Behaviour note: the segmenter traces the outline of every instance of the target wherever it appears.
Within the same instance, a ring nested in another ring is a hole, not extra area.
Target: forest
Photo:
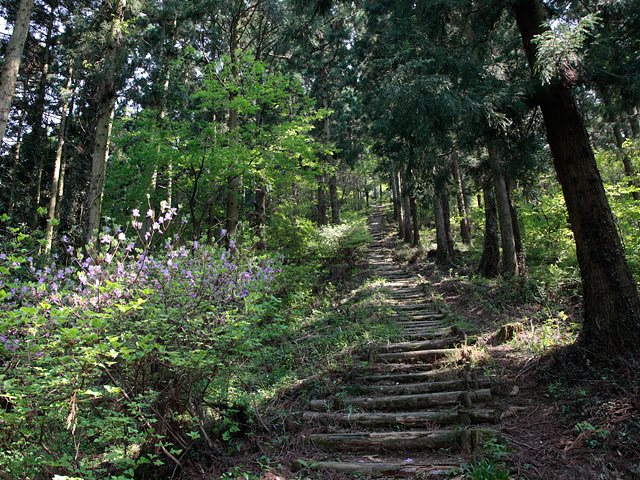
[[[515,479],[631,479],[640,477],[640,174],[640,10],[637,0],[28,0],[0,0],[0,480],[5,480],[365,478],[396,469],[400,478]],[[466,391],[450,398],[462,427],[451,427],[445,410],[411,409],[403,426],[381,426],[396,409],[381,400],[432,402],[442,385],[457,386],[463,378]],[[359,444],[341,423],[343,413],[379,426]],[[491,397],[490,410],[467,411],[480,394]],[[391,384],[364,384],[372,373],[386,375]],[[431,308],[408,323],[418,300]],[[339,454],[317,455],[327,441]],[[429,377],[434,383],[393,385]],[[429,362],[447,348],[447,362]],[[377,364],[386,354],[403,362]],[[379,455],[365,454],[378,441]]]

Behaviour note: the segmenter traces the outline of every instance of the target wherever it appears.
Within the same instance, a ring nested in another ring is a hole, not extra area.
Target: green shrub
[[[364,219],[354,219],[338,225],[331,225],[319,228],[313,237],[310,243],[310,250],[313,256],[319,260],[323,265],[335,264],[347,264],[353,266],[360,262],[365,256],[368,244],[371,242],[371,237]]]

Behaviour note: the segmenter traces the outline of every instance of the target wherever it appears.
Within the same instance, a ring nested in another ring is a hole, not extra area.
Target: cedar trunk
[[[256,246],[256,250],[262,251],[266,250],[265,223],[266,225],[266,210],[267,188],[263,185],[259,185],[255,191],[254,216],[254,231],[258,239]]]
[[[490,181],[483,188],[484,200],[485,226],[483,251],[478,269],[478,273],[484,277],[491,278],[497,276],[498,272],[500,251],[499,250],[499,241],[497,212],[495,202],[493,186]]]
[[[407,170],[406,167],[401,169],[399,177],[400,181],[401,201],[403,215],[403,226],[402,228],[403,234],[402,238],[405,243],[412,243],[412,237],[411,215],[410,202],[410,197],[407,184],[406,183],[406,174]]]
[[[54,224],[56,218],[56,214],[63,160],[63,153],[67,120],[67,115],[69,108],[69,102],[63,93],[62,98],[61,115],[57,137],[57,145],[51,184],[51,189],[49,201],[45,239],[45,253],[49,253],[52,247]],[[70,66],[67,76],[67,81],[65,87],[65,93],[70,92],[72,85],[72,69]]]
[[[331,223],[335,225],[340,223],[340,207],[338,195],[337,182],[336,174],[332,174],[329,178],[329,192],[331,211]]]
[[[21,0],[18,7],[18,11],[11,38],[7,47],[4,58],[4,64],[0,73],[0,144],[4,138],[13,98],[15,94],[15,89],[18,73],[29,28],[31,13],[33,9],[34,0]]]
[[[447,238],[445,221],[441,196],[436,193],[433,198],[434,214],[436,229],[436,243],[437,241],[436,259],[439,264],[444,265],[448,264],[450,260],[449,251],[447,243]]]
[[[449,197],[446,192],[441,195],[441,205],[442,207],[444,224],[445,228],[446,242],[448,254],[451,259],[454,255],[454,245],[455,245],[452,231],[451,226],[451,213],[450,208]]]
[[[410,200],[410,206],[412,222],[413,230],[413,240],[412,244],[415,248],[420,245],[420,239],[418,217],[416,197],[411,195]]]
[[[392,169],[390,179],[391,193],[393,208],[393,219],[398,222],[399,216],[399,210],[397,190],[397,185],[395,171],[396,170]]]
[[[91,159],[92,165],[87,205],[88,214],[86,228],[86,235],[87,243],[91,243],[95,232],[99,227],[101,217],[102,201],[106,171],[109,154],[109,145],[117,96],[117,69],[123,59],[121,50],[122,44],[121,23],[124,18],[126,0],[117,0],[113,7],[110,36],[106,48],[106,52],[103,60],[104,66],[100,83],[98,89],[98,98],[94,145]]]
[[[457,159],[454,155],[452,161],[452,171],[456,185],[456,197],[458,210],[460,217],[460,232],[463,244],[471,245],[471,226],[465,192],[464,186]]]
[[[497,153],[496,145],[490,141],[487,146],[493,181],[494,181],[495,194],[500,230],[500,234],[502,249],[502,268],[504,273],[508,275],[518,275],[518,266],[515,241],[512,222],[509,199],[504,176]]]
[[[325,180],[324,175],[319,175],[321,176],[317,176],[317,208],[316,221],[319,226],[327,225],[328,221],[327,214],[326,189],[326,184]]]
[[[636,286],[625,258],[624,252],[608,202],[584,124],[573,95],[565,83],[554,82],[546,87],[539,100],[556,172],[562,188],[576,244],[577,256],[582,280],[584,308],[584,325],[580,335],[582,345],[606,355],[618,355],[623,352],[637,355],[640,342],[640,302]],[[535,68],[536,46],[532,41],[535,36],[543,32],[546,17],[543,4],[538,0],[521,0],[513,6],[518,27],[522,37],[530,68]]]

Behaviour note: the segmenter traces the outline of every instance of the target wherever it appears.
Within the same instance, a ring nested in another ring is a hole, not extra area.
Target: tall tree
[[[637,347],[640,342],[640,301],[635,283],[630,272],[583,121],[570,87],[578,76],[576,70],[567,65],[559,73],[559,77],[543,85],[537,98],[543,115],[548,140],[558,178],[561,184],[576,244],[577,255],[582,281],[584,309],[584,325],[580,336],[581,344],[595,352],[614,354],[621,352],[637,353]],[[528,62],[533,72],[537,71],[537,58],[538,46],[534,39],[549,29],[547,16],[541,0],[519,0],[512,5],[516,22],[522,38]]]
[[[103,7],[104,22],[108,25],[108,31],[105,46],[104,56],[101,61],[101,68],[97,90],[97,113],[95,123],[95,135],[93,151],[91,157],[91,173],[87,201],[88,213],[86,225],[86,241],[91,242],[100,224],[104,186],[109,154],[109,146],[120,80],[120,70],[123,66],[124,20],[126,5],[126,0],[117,0],[113,3],[109,0],[105,0]]]
[[[20,0],[11,38],[5,56],[4,63],[0,72],[0,144],[3,140],[5,135],[11,107],[15,92],[16,82],[29,29],[30,19],[34,4],[34,0]]]

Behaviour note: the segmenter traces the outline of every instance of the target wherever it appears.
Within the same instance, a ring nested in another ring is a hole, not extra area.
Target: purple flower
[[[136,218],[140,217],[140,210],[136,208],[132,210],[132,217]]]

